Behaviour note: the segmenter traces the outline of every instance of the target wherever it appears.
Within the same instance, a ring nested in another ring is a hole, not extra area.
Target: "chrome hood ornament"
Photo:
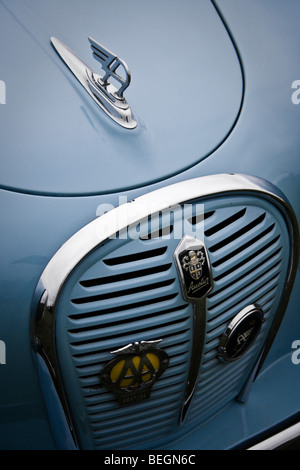
[[[106,114],[117,123],[123,127],[129,129],[134,129],[138,122],[133,118],[131,110],[123,95],[124,92],[130,83],[131,77],[129,69],[126,63],[115,55],[110,51],[90,37],[89,40],[94,58],[100,62],[104,73],[103,77],[97,74],[86,64],[69,48],[58,39],[51,37],[51,42],[53,46],[62,59],[90,95]],[[123,77],[117,73],[117,70],[123,69]],[[114,85],[109,81],[113,79]]]

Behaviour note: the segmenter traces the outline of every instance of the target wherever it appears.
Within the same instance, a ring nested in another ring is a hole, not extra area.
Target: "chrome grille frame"
[[[290,240],[291,252],[290,267],[284,293],[271,329],[265,342],[260,361],[255,367],[256,373],[259,371],[272,343],[283,317],[291,291],[295,275],[299,253],[297,221],[293,211],[288,202],[278,189],[267,182],[258,178],[244,175],[225,174],[202,177],[182,182],[149,193],[132,202],[119,207],[96,219],[79,231],[62,246],[49,262],[42,275],[35,294],[35,303],[39,305],[34,313],[33,332],[33,347],[43,365],[47,367],[54,384],[58,401],[63,408],[66,419],[75,447],[78,446],[72,423],[71,416],[61,380],[55,349],[55,336],[54,331],[56,307],[59,295],[64,284],[72,272],[82,259],[97,247],[100,246],[117,232],[121,232],[129,226],[151,215],[168,209],[176,205],[193,200],[231,194],[251,195],[255,194],[272,202],[280,210],[287,224]],[[122,213],[126,208],[127,214],[126,224],[116,226],[116,220],[122,220]],[[141,203],[145,211],[136,213],[136,206]]]

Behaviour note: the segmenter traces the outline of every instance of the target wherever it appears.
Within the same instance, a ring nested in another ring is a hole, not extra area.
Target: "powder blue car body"
[[[287,197],[299,220],[300,214],[299,191],[300,107],[292,102],[292,82],[300,78],[298,57],[300,47],[299,24],[300,4],[295,0],[289,2],[220,0],[215,5],[207,1],[200,2],[203,15],[199,20],[202,26],[208,21],[208,28],[199,32],[202,41],[210,33],[202,59],[208,69],[203,70],[201,60],[190,63],[197,46],[195,37],[197,2],[153,2],[149,5],[132,2],[120,11],[133,27],[126,34],[115,26],[113,7],[119,2],[104,3],[90,2],[51,1],[44,5],[36,0],[0,2],[1,79],[6,83],[6,105],[1,105],[0,180],[1,260],[0,283],[0,339],[6,344],[6,364],[0,364],[0,448],[48,449],[64,448],[69,444],[63,427],[57,426],[56,433],[52,433],[33,357],[31,342],[33,314],[33,295],[43,269],[59,247],[78,230],[95,218],[99,205],[105,203],[119,206],[119,196],[126,196],[128,200],[170,184],[196,177],[219,173],[242,173],[261,177],[277,186]],[[193,432],[168,445],[168,449],[231,449],[295,420],[299,412],[300,365],[292,363],[292,342],[300,339],[298,275],[284,319],[268,356],[244,403],[234,403]],[[132,81],[126,96],[138,120],[138,127],[132,131],[121,129],[99,110],[55,52],[49,41],[51,35],[59,37],[89,64],[93,63],[86,36],[92,35],[127,61],[132,71]],[[54,407],[52,427],[60,423],[59,410]],[[52,391],[46,373],[41,377],[45,390]],[[175,44],[170,42],[180,24],[179,41]],[[197,90],[203,72],[206,91]],[[174,45],[188,55],[178,57]],[[189,20],[193,17],[195,24],[188,30]],[[156,20],[160,28],[152,30]]]

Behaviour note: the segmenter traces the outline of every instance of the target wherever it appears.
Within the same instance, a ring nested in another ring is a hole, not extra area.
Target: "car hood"
[[[209,0],[190,0],[186,2],[174,0],[153,0],[149,2],[112,0],[108,2],[96,1],[52,0],[48,3],[37,0],[3,0],[0,5],[1,79],[6,85],[6,104],[0,106],[1,126],[0,153],[0,187],[34,194],[75,195],[110,193],[143,186],[173,176],[193,166],[211,154],[226,138],[234,126],[240,109],[243,91],[243,80],[239,61],[234,47],[217,11]],[[52,36],[60,39],[97,73],[101,74],[101,66],[92,56],[87,36],[92,36],[126,62],[131,70],[131,84],[124,94],[138,122],[136,129],[125,129],[114,122],[98,107],[61,59],[49,41]]]

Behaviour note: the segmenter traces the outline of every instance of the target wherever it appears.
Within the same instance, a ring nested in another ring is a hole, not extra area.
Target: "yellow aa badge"
[[[169,358],[166,352],[156,347],[161,340],[155,341],[143,341],[130,344],[116,351],[111,352],[117,356],[105,366],[102,371],[100,376],[102,385],[115,394],[118,400],[120,406],[132,404],[148,399],[150,396],[151,389],[154,383],[162,374],[166,369],[169,363]]]

